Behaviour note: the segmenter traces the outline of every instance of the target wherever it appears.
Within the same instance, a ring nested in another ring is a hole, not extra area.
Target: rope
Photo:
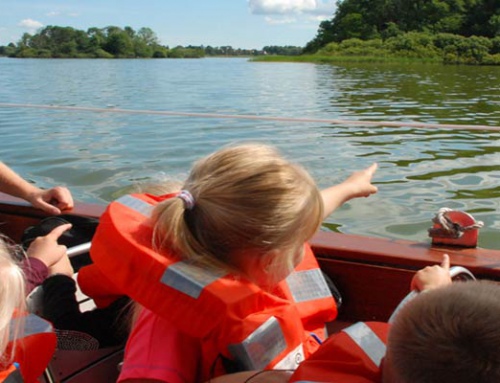
[[[167,111],[125,109],[113,108],[104,108],[86,107],[33,104],[0,103],[0,107],[5,108],[24,108],[39,109],[62,110],[85,112],[112,113],[131,114],[140,114],[187,117],[204,118],[229,119],[256,120],[307,123],[318,123],[342,125],[373,126],[398,127],[427,128],[451,129],[474,130],[500,131],[500,126],[476,125],[444,124],[440,124],[413,122],[373,121],[350,120],[334,119],[275,117],[277,116],[240,115],[209,113],[198,113]]]
[[[463,226],[459,224],[454,222],[448,217],[448,213],[454,210],[444,207],[438,210],[436,217],[432,221],[441,225],[443,229],[450,233],[453,238],[460,238],[464,232],[469,230],[478,229],[484,226],[484,223],[481,221],[474,221],[474,223],[468,226]]]

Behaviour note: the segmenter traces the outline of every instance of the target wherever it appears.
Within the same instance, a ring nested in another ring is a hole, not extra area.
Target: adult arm
[[[2,162],[0,162],[0,191],[25,200],[32,204],[35,207],[45,211],[50,214],[60,214],[62,210],[73,208],[73,200],[70,192],[67,188],[60,186],[45,190],[39,188],[25,180]]]
[[[330,187],[321,191],[324,207],[324,219],[328,216],[336,209],[346,202],[354,198],[363,197],[367,197],[377,192],[378,188],[371,183],[372,178],[377,168],[377,164],[375,163],[363,170],[355,172],[344,181],[342,183]]]

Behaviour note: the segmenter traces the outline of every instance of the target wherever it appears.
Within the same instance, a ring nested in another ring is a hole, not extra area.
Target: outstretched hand
[[[325,218],[329,215],[336,209],[346,202],[354,198],[367,197],[377,192],[378,188],[371,183],[373,176],[377,169],[378,165],[374,163],[366,169],[354,172],[345,180],[341,183],[330,187],[321,191],[324,207],[324,214],[323,218]]]
[[[349,184],[351,188],[351,194],[349,199],[361,197],[367,197],[378,192],[378,188],[371,183],[373,177],[378,167],[378,163],[373,163],[372,165],[365,169],[352,173],[343,183]]]
[[[28,198],[28,201],[35,207],[45,211],[50,214],[57,215],[61,214],[61,210],[71,209],[74,205],[71,193],[66,187],[58,186],[53,188],[45,190],[39,189],[31,194]]]
[[[27,251],[28,257],[38,259],[44,263],[49,269],[64,257],[66,257],[67,247],[63,245],[58,245],[58,239],[63,233],[71,228],[72,224],[66,224],[55,227],[48,235],[38,237],[31,243]]]
[[[444,254],[442,263],[439,265],[428,266],[423,269],[419,270],[414,276],[411,282],[411,289],[421,291],[433,289],[445,286],[451,284],[452,280],[450,274],[450,259],[448,254]]]

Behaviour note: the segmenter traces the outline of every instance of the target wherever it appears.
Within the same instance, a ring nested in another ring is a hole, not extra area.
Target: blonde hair
[[[387,362],[392,373],[392,380],[399,383],[464,383],[469,382],[486,383],[500,382],[500,328],[498,322],[500,318],[500,287],[492,282],[476,282],[457,282],[449,286],[433,290],[419,296],[403,308],[396,318],[389,333]]]
[[[292,253],[315,233],[320,226],[323,214],[323,206],[320,193],[311,177],[303,168],[284,159],[274,147],[260,144],[245,144],[224,148],[196,162],[183,186],[194,197],[194,208],[186,208],[184,202],[179,198],[171,198],[161,203],[155,208],[152,218],[154,226],[154,242],[159,251],[167,249],[174,250],[179,257],[212,267],[231,268],[234,264],[233,256],[240,251],[251,251],[263,256],[274,250],[281,250],[290,253],[285,259],[275,259],[276,264],[289,268],[292,261]]]
[[[11,256],[11,252],[8,245],[2,237],[0,237],[0,330],[0,351],[1,357],[0,362],[3,364],[12,362],[13,350],[8,356],[5,353],[8,343],[18,337],[20,332],[21,322],[15,321],[20,324],[15,328],[11,328],[11,320],[16,310],[20,311],[24,309],[25,305],[25,298],[24,275],[20,268]]]

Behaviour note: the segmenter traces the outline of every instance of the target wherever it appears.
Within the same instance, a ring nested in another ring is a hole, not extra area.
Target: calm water
[[[374,179],[380,190],[376,196],[348,203],[328,219],[329,227],[342,232],[384,237],[426,241],[431,219],[441,206],[465,210],[486,223],[480,234],[480,246],[500,248],[500,132],[348,126],[322,124],[212,119],[7,108],[0,108],[0,158],[25,177],[43,187],[66,184],[80,201],[107,202],[141,182],[155,182],[167,178],[183,178],[194,160],[230,142],[245,140],[262,141],[277,145],[286,155],[304,165],[322,187],[340,182],[353,171],[378,161],[380,167]],[[295,117],[407,121],[500,125],[500,68],[421,65],[328,65],[273,63],[253,63],[243,59],[165,60],[28,60],[0,58],[0,102],[159,110],[190,112]]]

